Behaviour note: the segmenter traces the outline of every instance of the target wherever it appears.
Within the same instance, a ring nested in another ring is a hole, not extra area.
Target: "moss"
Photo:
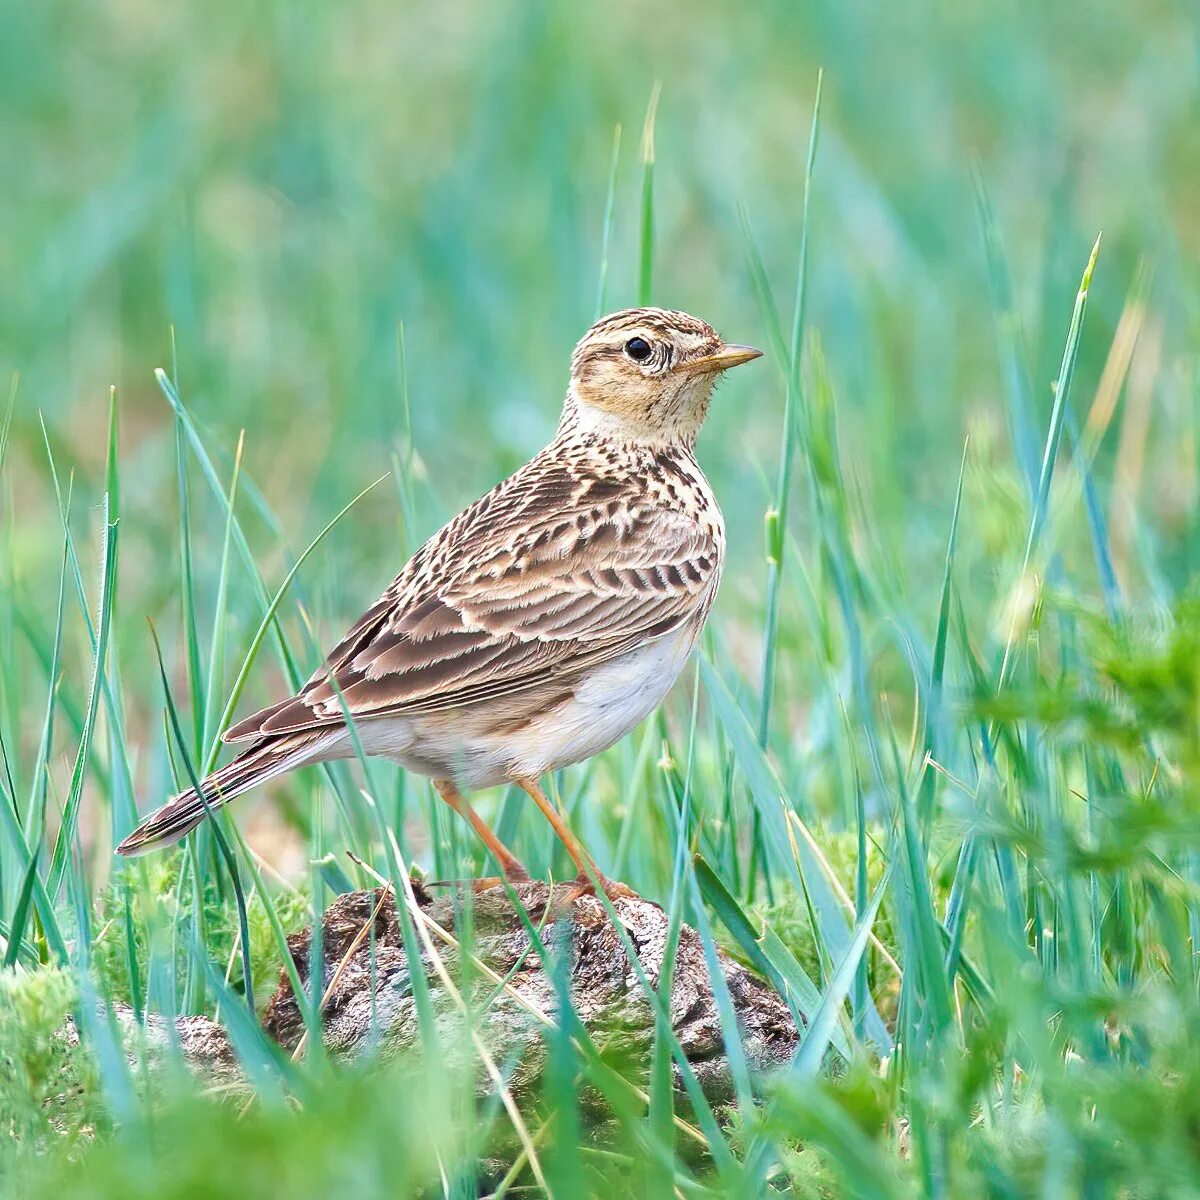
[[[831,965],[821,960],[815,939],[808,906],[803,895],[790,892],[774,903],[761,903],[753,908],[763,924],[775,933],[819,987]],[[855,832],[843,831],[822,836],[821,849],[845,893],[853,898],[857,869],[857,836]],[[896,981],[892,969],[873,942],[866,953],[871,990],[878,1000],[893,993]],[[869,887],[873,889],[882,877],[886,862],[877,845],[884,833],[877,828],[870,831],[867,844],[867,873]],[[874,934],[894,957],[897,953],[894,933],[886,904],[877,917]],[[737,954],[736,946],[730,946],[731,953]]]
[[[130,974],[130,959],[136,964],[140,986],[144,991],[147,966],[147,929],[155,928],[171,935],[179,922],[193,920],[194,907],[186,880],[183,901],[178,887],[183,854],[167,854],[128,866],[114,878],[99,896],[94,960],[101,993],[131,1004],[134,990]],[[242,960],[238,946],[237,906],[208,880],[201,910],[204,943],[212,960],[223,967],[232,961],[230,984],[236,992],[243,990]],[[257,891],[247,895],[247,914],[256,1003],[262,1005],[271,994],[279,979],[281,952],[265,904]],[[270,898],[285,935],[293,934],[311,923],[311,903],[307,888],[281,890]],[[189,963],[186,955],[176,956],[178,995],[184,995]],[[128,932],[132,923],[134,944],[131,956]],[[127,905],[133,921],[127,920]]]
[[[13,1160],[39,1154],[51,1145],[60,1150],[90,1141],[96,1130],[106,1124],[94,1063],[71,1035],[69,1017],[77,996],[74,982],[66,971],[46,967],[30,973],[0,973],[0,1144],[0,1172],[12,1165]]]

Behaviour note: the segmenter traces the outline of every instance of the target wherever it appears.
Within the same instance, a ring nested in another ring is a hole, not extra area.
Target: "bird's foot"
[[[583,896],[596,896],[597,884],[588,874],[581,872],[569,885],[571,890],[562,899],[568,906]],[[597,871],[600,888],[609,900],[614,902],[618,899],[636,897],[637,893],[623,883],[608,878]]]
[[[448,879],[425,881],[424,887],[445,887],[471,890],[475,895],[503,885],[505,881],[515,887],[531,882],[531,876],[523,865],[515,864],[506,868],[504,874],[470,879]]]

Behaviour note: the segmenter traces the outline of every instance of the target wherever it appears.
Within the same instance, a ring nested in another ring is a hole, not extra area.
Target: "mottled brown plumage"
[[[675,627],[714,592],[723,539],[718,517],[699,520],[688,514],[712,507],[685,455],[667,450],[624,453],[611,463],[596,437],[574,439],[568,451],[557,441],[465,511],[425,545],[295,697],[246,718],[225,734],[227,742],[343,722],[343,703],[356,718],[437,712],[545,686],[565,674],[578,674]]]
[[[554,440],[523,467],[457,516],[426,542],[297,694],[248,716],[226,732],[225,741],[250,743],[240,755],[201,784],[209,805],[220,805],[255,784],[299,765],[355,754],[345,721],[350,717],[365,751],[385,755],[435,779],[443,796],[485,831],[456,789],[516,780],[543,805],[535,780],[544,772],[587,757],[615,741],[653,708],[678,673],[711,607],[720,577],[725,537],[719,509],[692,451],[717,377],[725,368],[758,356],[758,351],[726,345],[708,324],[684,313],[631,308],[598,321],[576,347],[562,419]],[[205,817],[205,807],[191,790],[171,800],[117,848],[132,854],[181,836]],[[520,870],[510,854],[483,834],[505,869]]]

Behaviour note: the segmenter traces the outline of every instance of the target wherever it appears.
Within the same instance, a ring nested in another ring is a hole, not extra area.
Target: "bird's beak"
[[[726,344],[718,351],[700,358],[681,362],[673,369],[682,373],[705,373],[721,371],[749,362],[762,356],[763,351],[753,347],[735,344]]]

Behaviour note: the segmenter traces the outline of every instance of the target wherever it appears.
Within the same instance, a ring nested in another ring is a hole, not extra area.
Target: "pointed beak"
[[[684,373],[719,372],[749,362],[762,356],[763,351],[753,347],[735,344],[726,344],[717,352],[698,358],[679,363],[673,370]]]

